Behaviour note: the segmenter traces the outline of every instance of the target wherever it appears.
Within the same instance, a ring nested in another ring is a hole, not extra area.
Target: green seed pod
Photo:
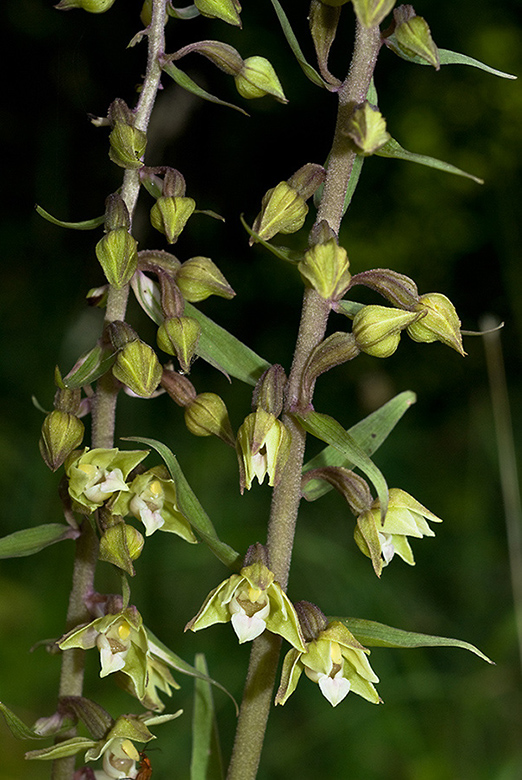
[[[176,282],[184,298],[191,303],[199,302],[213,295],[229,299],[233,298],[235,293],[217,266],[208,257],[198,256],[188,260],[182,264],[176,275]]]
[[[220,397],[213,393],[201,393],[185,409],[184,417],[187,428],[195,436],[206,436],[215,435],[231,446],[235,447],[235,438],[231,426],[226,405]]]
[[[78,418],[71,413],[59,410],[55,410],[46,416],[42,428],[39,444],[40,452],[45,463],[54,473],[71,453],[81,444],[84,434],[84,425]]]
[[[201,331],[201,327],[195,318],[183,316],[181,317],[172,317],[165,320],[158,330],[157,335],[157,341],[158,345],[161,349],[169,354],[176,355],[183,371],[188,373],[195,354]]]
[[[162,376],[162,368],[155,353],[150,346],[138,339],[127,343],[119,353],[112,369],[113,375],[139,397],[150,397],[158,386]]]
[[[160,196],[152,208],[150,214],[151,223],[154,228],[165,235],[169,243],[175,243],[185,226],[189,218],[194,211],[196,204],[192,198],[184,197]]]
[[[97,258],[101,265],[108,282],[117,289],[123,288],[130,280],[136,271],[138,262],[137,242],[123,226],[107,233],[98,243],[95,249]]]

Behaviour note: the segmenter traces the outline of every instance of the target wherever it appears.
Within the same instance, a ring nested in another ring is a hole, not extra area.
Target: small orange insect
[[[150,761],[144,752],[140,752],[140,762],[138,775],[136,776],[136,780],[150,780],[152,773],[152,769]]]

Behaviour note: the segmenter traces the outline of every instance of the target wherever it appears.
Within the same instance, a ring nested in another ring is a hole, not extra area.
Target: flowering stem
[[[280,482],[274,489],[268,531],[267,543],[271,568],[283,590],[287,587],[297,517],[301,496],[301,478],[305,447],[306,433],[292,416],[292,412],[305,411],[312,403],[313,385],[307,397],[303,397],[302,381],[305,365],[312,351],[324,338],[331,305],[312,289],[305,289],[301,319],[292,367],[289,378],[283,420],[292,437],[289,457]],[[343,130],[354,106],[364,100],[372,77],[381,43],[379,27],[364,28],[357,22],[354,50],[348,75],[339,93],[338,115],[321,204],[317,214],[316,225],[324,219],[337,234],[343,214],[344,199],[352,171],[355,155]],[[252,780],[256,777],[269,713],[281,646],[280,638],[266,632],[253,642],[248,673],[239,716],[233,752],[226,780]]]
[[[84,600],[94,589],[94,578],[98,554],[98,537],[87,518],[82,525],[81,534],[76,543],[72,583],[66,622],[66,630],[90,619]],[[158,57],[164,53],[165,45],[164,29],[167,0],[152,0],[152,20],[147,32],[148,40],[148,55],[146,75],[135,112],[135,127],[146,132],[159,87],[162,73]],[[98,382],[92,410],[92,448],[113,447],[114,437],[117,395],[119,388],[111,373],[102,376]],[[83,689],[84,667],[84,651],[79,648],[63,651],[59,696],[81,696]],[[113,321],[125,319],[129,289],[127,284],[123,289],[109,288],[104,327]],[[126,170],[120,194],[126,204],[132,222],[140,187],[139,170]],[[55,760],[52,769],[52,780],[72,780],[75,762],[74,756]],[[72,730],[56,739],[60,742],[74,735],[76,731]]]

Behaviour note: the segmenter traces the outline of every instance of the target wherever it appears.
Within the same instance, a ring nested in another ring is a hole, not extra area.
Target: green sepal
[[[448,163],[429,156],[411,152],[405,149],[392,137],[387,143],[376,151],[375,155],[388,158],[395,158],[420,164],[425,166],[430,167],[462,177],[468,178],[479,184],[484,184],[483,180]]]
[[[222,758],[218,737],[216,716],[211,686],[206,680],[196,677],[195,682],[192,728],[192,747],[190,771],[190,780],[224,780],[224,774]],[[195,668],[204,675],[208,677],[208,670],[204,654],[198,653],[195,657]]]
[[[288,19],[281,5],[278,0],[271,0],[272,4],[277,15],[286,39],[299,64],[305,75],[310,81],[316,85],[328,89],[332,88],[306,60]]]
[[[0,559],[19,557],[25,557],[36,553],[49,546],[65,539],[75,539],[80,535],[78,531],[70,526],[59,523],[50,523],[17,531],[4,537],[0,538]]]
[[[483,660],[490,664],[495,664],[488,657],[472,644],[461,640],[407,631],[369,620],[346,617],[328,617],[332,621],[338,621],[345,625],[362,644],[370,647],[407,648],[430,647],[453,647],[465,649],[473,653]]]
[[[84,737],[75,737],[49,747],[37,750],[29,751],[25,753],[25,759],[30,760],[52,760],[69,757],[93,747],[97,744],[94,740]]]
[[[312,411],[305,415],[293,415],[308,432],[336,448],[344,457],[348,461],[358,468],[373,482],[379,498],[381,517],[385,518],[388,502],[388,488],[384,476],[357,442],[335,419],[327,415]]]
[[[166,58],[159,57],[159,61],[163,71],[168,75],[182,88],[203,99],[213,103],[231,108],[247,116],[250,116],[244,109],[229,102],[222,100],[206,91],[195,82],[184,72]]]
[[[355,443],[370,457],[382,444],[407,410],[416,402],[416,395],[410,391],[405,391],[396,396],[374,412],[350,428],[347,432]],[[303,473],[313,469],[331,466],[342,466],[350,469],[355,465],[354,461],[344,455],[331,444],[303,466]],[[333,488],[323,480],[312,479],[305,486],[303,490],[304,497],[310,501],[315,500]]]
[[[441,65],[459,64],[471,66],[501,78],[512,79],[517,79],[516,75],[510,74],[491,67],[472,57],[453,51],[439,48],[439,57]],[[393,34],[385,39],[385,44],[395,53],[402,58],[413,63],[423,65],[431,65],[424,59],[415,55],[411,55],[400,49]]]
[[[71,222],[60,220],[54,217],[40,206],[35,204],[35,208],[38,214],[46,220],[55,225],[66,228],[77,230],[91,230],[96,228],[103,224],[105,220],[105,214],[99,217],[88,220],[77,222]]]
[[[190,524],[213,553],[229,568],[240,568],[242,557],[231,547],[220,540],[212,523],[188,483],[181,469],[175,456],[167,446],[157,440],[140,437],[130,437],[125,440],[140,442],[155,449],[160,455],[164,461],[175,485],[177,502],[181,513],[186,517]]]

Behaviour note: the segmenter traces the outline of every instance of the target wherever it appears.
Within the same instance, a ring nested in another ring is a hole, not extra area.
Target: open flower
[[[231,622],[240,643],[253,640],[267,629],[281,636],[301,652],[305,652],[304,641],[295,609],[279,584],[274,581],[274,575],[262,562],[256,562],[241,569],[240,574],[234,574],[210,593],[199,612],[187,625],[185,629],[196,631],[216,623]]]
[[[420,538],[435,535],[426,521],[441,522],[443,521],[403,490],[392,487],[389,492],[389,503],[387,512],[383,524],[381,520],[379,500],[374,501],[371,507],[359,516],[354,534],[355,541],[363,553],[371,558],[375,572],[380,576],[383,567],[388,565],[396,553],[407,563],[411,565],[415,563],[412,551],[407,538],[408,536]]]
[[[75,510],[84,514],[90,514],[104,503],[116,493],[129,491],[126,481],[129,473],[147,456],[148,451],[121,451],[116,448],[112,449],[105,449],[101,448],[93,449],[85,448],[82,452],[74,451],[65,462],[65,469],[69,482],[69,491]]]
[[[302,612],[312,610],[315,617],[320,616],[313,632],[314,637],[307,641],[305,653],[293,648],[287,654],[284,660],[281,681],[275,700],[276,704],[284,704],[295,689],[303,670],[309,679],[318,684],[322,694],[332,706],[337,706],[351,691],[374,703],[381,702],[373,683],[378,682],[378,678],[371,668],[367,658],[369,651],[360,644],[346,627],[339,620],[329,623],[317,607],[306,602],[300,602],[295,605],[301,617]],[[306,640],[312,635],[305,630]]]
[[[125,516],[129,514],[142,521],[148,537],[158,529],[176,534],[191,543],[195,543],[196,539],[186,518],[179,510],[177,502],[175,486],[173,480],[169,478],[167,470],[162,465],[151,469],[144,473],[137,476],[128,486],[126,491],[122,491],[111,504],[111,513]]]
[[[278,483],[283,468],[288,458],[290,443],[290,435],[284,424],[273,415],[259,407],[256,412],[248,415],[238,431],[236,444],[240,471],[240,481],[241,493],[245,488],[249,490],[255,476],[260,484],[264,481],[265,475],[269,475],[269,485],[273,486]]]
[[[100,653],[101,672],[99,677],[104,677],[114,672],[121,671],[131,678],[137,697],[141,700],[145,694],[147,679],[147,664],[148,642],[141,616],[135,607],[131,606],[115,614],[108,614],[85,625],[75,628],[58,641],[59,647],[63,650],[74,648],[88,649],[97,647]]]

